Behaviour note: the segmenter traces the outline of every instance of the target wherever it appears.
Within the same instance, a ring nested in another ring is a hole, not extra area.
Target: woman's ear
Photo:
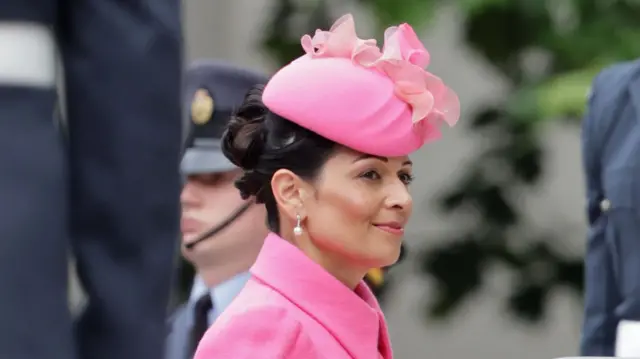
[[[302,213],[305,191],[303,188],[305,183],[301,178],[289,170],[285,169],[280,169],[273,174],[271,181],[271,187],[273,192],[274,198],[278,205],[286,214],[291,219],[295,219],[297,215],[304,217],[305,213]]]

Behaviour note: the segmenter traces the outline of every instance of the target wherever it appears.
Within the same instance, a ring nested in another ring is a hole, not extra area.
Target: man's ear
[[[295,220],[297,215],[305,217],[305,213],[302,213],[305,193],[306,193],[304,189],[305,183],[302,179],[291,171],[286,169],[280,169],[273,174],[271,181],[271,186],[275,200],[280,208],[281,208],[290,219]]]

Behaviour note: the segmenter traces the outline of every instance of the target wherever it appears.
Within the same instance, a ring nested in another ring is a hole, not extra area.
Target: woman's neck
[[[320,263],[320,265],[337,279],[349,288],[354,290],[362,280],[366,274],[366,270],[360,270],[356,272],[335,266],[327,264]]]
[[[367,268],[358,267],[345,263],[348,262],[343,259],[325,252],[313,245],[312,242],[307,240],[308,241],[297,241],[293,243],[310,258],[317,263],[337,279],[352,290],[354,290],[364,277],[369,269]]]

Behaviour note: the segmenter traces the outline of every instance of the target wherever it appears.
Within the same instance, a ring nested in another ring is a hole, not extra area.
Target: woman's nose
[[[412,207],[412,197],[406,185],[402,184],[391,186],[389,193],[387,197],[388,205],[390,208],[394,208],[399,209],[410,211]]]

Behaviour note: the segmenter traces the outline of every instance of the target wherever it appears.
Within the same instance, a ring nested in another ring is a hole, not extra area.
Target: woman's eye
[[[377,180],[381,178],[381,177],[378,172],[371,170],[372,171],[368,171],[362,174],[361,177],[366,179],[373,180]]]
[[[406,173],[402,173],[398,175],[400,179],[405,185],[409,185],[413,182],[414,178],[411,174]]]

